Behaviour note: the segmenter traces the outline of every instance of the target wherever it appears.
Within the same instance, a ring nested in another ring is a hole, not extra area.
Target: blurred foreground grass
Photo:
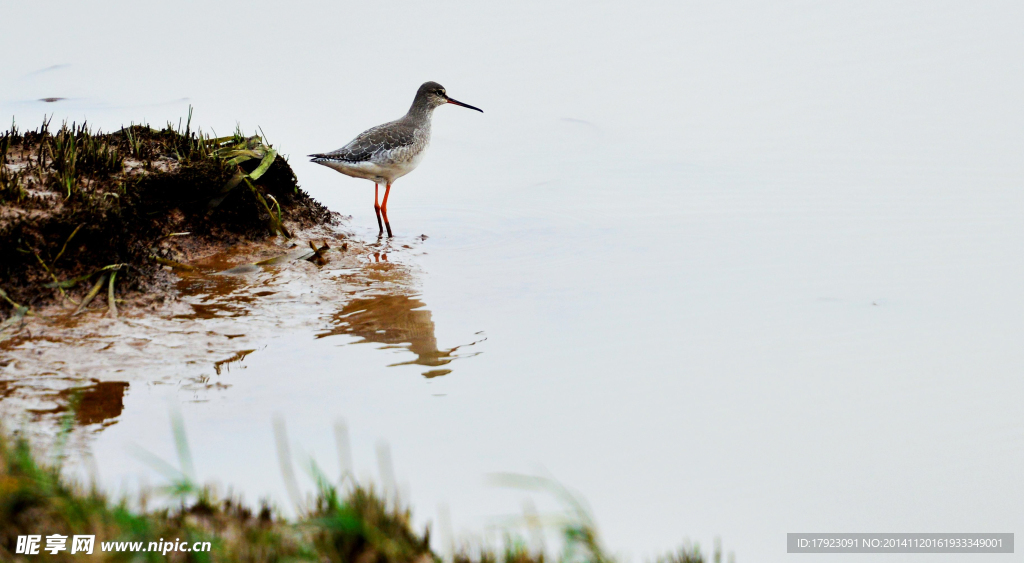
[[[175,428],[183,470],[161,491],[176,500],[174,507],[151,510],[133,508],[128,499],[113,500],[94,486],[87,487],[62,476],[59,462],[46,464],[25,439],[0,430],[0,562],[25,562],[34,560],[91,562],[150,561],[200,562],[272,562],[301,561],[369,563],[413,562],[428,563],[449,559],[452,563],[541,563],[552,558],[526,547],[526,543],[509,532],[501,549],[469,545],[443,559],[430,548],[430,528],[418,533],[411,525],[411,512],[372,487],[350,482],[344,487],[329,483],[313,465],[318,487],[315,497],[295,520],[287,520],[265,503],[255,511],[234,498],[218,498],[211,488],[195,485],[189,476],[191,463],[180,425]],[[600,545],[594,524],[582,505],[557,484],[552,491],[568,504],[567,516],[557,521],[564,547],[555,560],[564,563],[615,563]],[[211,543],[210,552],[103,552],[101,542],[142,542],[143,547],[157,540]],[[93,555],[45,552],[46,536],[53,534],[67,535],[69,549],[72,535],[95,535]],[[698,547],[686,547],[658,559],[657,563],[702,563],[707,561]],[[16,555],[17,537],[33,534],[43,535],[39,555]],[[519,476],[504,476],[507,485],[536,489],[554,485],[550,480]],[[713,561],[721,562],[721,550],[716,548]],[[146,506],[144,498],[134,504]]]

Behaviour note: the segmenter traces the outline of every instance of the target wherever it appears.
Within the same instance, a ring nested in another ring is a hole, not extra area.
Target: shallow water
[[[1022,264],[1024,181],[1020,6],[1007,3],[714,4],[569,4],[505,5],[229,5],[66,7],[58,14],[28,4],[4,8],[16,28],[0,37],[4,58],[0,111],[29,128],[46,112],[112,129],[132,121],[175,122],[194,104],[196,123],[222,131],[260,126],[291,159],[302,186],[330,207],[352,216],[347,228],[374,245],[370,185],[305,162],[304,154],[336,148],[364,128],[400,116],[422,80],[439,80],[455,98],[485,109],[483,115],[450,106],[437,110],[432,150],[421,167],[396,184],[388,209],[398,237],[384,252],[399,269],[400,293],[345,294],[346,281],[326,276],[309,292],[310,270],[275,269],[217,281],[194,280],[192,313],[150,323],[163,336],[143,343],[130,333],[82,346],[80,373],[58,365],[38,385],[103,373],[102,381],[130,381],[127,387],[93,383],[97,413],[79,415],[100,477],[113,489],[161,479],[128,452],[132,443],[174,460],[168,409],[181,408],[200,476],[288,505],[274,451],[272,419],[280,414],[296,447],[336,471],[334,422],[347,420],[357,472],[376,476],[377,442],[388,442],[399,486],[423,523],[447,505],[457,533],[480,534],[494,516],[519,513],[524,493],[487,487],[487,472],[550,473],[588,499],[609,548],[638,562],[689,538],[707,545],[718,535],[739,561],[782,561],[786,531],[1018,531],[1023,523],[1020,469],[1024,462]],[[187,349],[188,362],[159,362],[161,347],[184,347],[209,331],[210,349]],[[380,252],[360,257],[338,277],[377,264]],[[25,346],[70,346],[68,342],[36,341]],[[41,28],[54,42],[36,41]]]

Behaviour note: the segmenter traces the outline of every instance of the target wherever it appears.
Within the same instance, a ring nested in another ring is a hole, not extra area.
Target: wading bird
[[[408,113],[400,119],[374,127],[362,133],[342,148],[327,153],[310,155],[312,161],[326,166],[352,177],[367,179],[375,182],[375,200],[374,207],[381,237],[386,227],[389,238],[393,236],[387,214],[387,206],[390,189],[395,180],[411,172],[422,160],[430,141],[431,119],[434,109],[445,104],[453,104],[482,112],[483,110],[448,97],[445,88],[435,82],[427,82],[420,86]],[[379,183],[387,184],[382,203],[378,203]]]

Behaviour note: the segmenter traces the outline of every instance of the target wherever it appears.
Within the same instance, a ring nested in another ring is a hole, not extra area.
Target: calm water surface
[[[243,289],[192,287],[198,305],[184,333],[219,335],[211,353],[179,366],[103,358],[120,370],[96,395],[114,403],[114,416],[80,415],[101,480],[115,490],[161,479],[129,453],[132,443],[174,460],[168,410],[182,411],[200,477],[288,505],[274,450],[272,419],[282,416],[297,450],[336,471],[334,423],[347,421],[357,473],[377,476],[377,444],[388,442],[399,487],[423,523],[447,505],[457,534],[479,534],[497,516],[519,513],[524,493],[487,487],[485,475],[504,470],[555,476],[588,499],[610,549],[640,562],[689,538],[707,544],[718,535],[740,561],[784,561],[786,531],[1023,531],[1024,369],[1023,159],[1022,8],[1012,3],[717,4],[568,2],[506,5],[228,5],[65,5],[59,10],[20,4],[3,8],[16,30],[4,33],[0,113],[28,128],[48,113],[112,129],[132,121],[175,122],[193,105],[197,124],[223,131],[260,127],[290,158],[303,187],[334,210],[353,215],[346,228],[375,245],[370,185],[306,162],[305,154],[336,148],[369,126],[401,116],[420,82],[433,79],[486,114],[446,106],[436,112],[433,146],[422,167],[395,186],[388,210],[398,237],[379,251],[400,267],[403,293],[309,291],[283,268],[238,282]],[[295,315],[261,324],[245,315],[265,291],[287,296]],[[35,41],[42,28],[54,43]]]

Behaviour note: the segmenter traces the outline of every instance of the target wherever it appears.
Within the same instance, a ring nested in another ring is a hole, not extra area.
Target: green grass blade
[[[271,149],[267,153],[263,158],[259,166],[252,172],[249,175],[252,180],[258,180],[270,167],[276,158],[277,154],[277,150]]]
[[[108,311],[111,317],[116,319],[118,316],[118,311],[116,306],[115,297],[114,286],[117,270],[113,270],[111,274],[108,286]]]
[[[211,210],[220,205],[231,191],[241,183],[247,176],[244,172],[240,171],[229,180],[221,190],[218,196],[213,198],[208,205],[208,209]]]
[[[76,310],[72,315],[79,315],[85,308],[96,296],[100,291],[106,279],[106,274],[102,274],[95,284],[93,286]]]

